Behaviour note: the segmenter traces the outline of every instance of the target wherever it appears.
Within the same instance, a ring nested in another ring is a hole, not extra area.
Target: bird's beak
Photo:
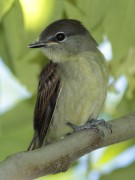
[[[47,45],[45,44],[47,43],[43,42],[37,41],[39,42],[35,42],[28,45],[29,48],[38,48],[45,47]]]

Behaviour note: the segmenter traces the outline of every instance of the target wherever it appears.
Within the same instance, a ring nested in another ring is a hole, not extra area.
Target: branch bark
[[[109,121],[112,126],[113,133],[111,134],[110,130],[107,129],[100,126],[100,129],[104,132],[105,136],[101,136],[101,134],[89,129],[74,133],[71,135],[66,137],[62,140],[58,142],[33,151],[27,152],[21,152],[17,154],[11,156],[7,158],[2,162],[0,164],[0,179],[12,180],[19,179],[28,180],[36,178],[45,175],[52,174],[64,171],[66,171],[72,163],[74,161],[78,158],[94,150],[116,143],[128,140],[135,137],[135,113],[115,120]]]

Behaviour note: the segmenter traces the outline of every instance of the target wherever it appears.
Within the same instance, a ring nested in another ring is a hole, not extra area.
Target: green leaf
[[[130,141],[123,142],[118,144],[112,145],[111,146],[106,148],[102,155],[99,159],[94,166],[98,168],[102,167],[102,166],[110,161],[114,158],[115,158],[131,146],[135,143],[135,140],[128,140]]]
[[[115,70],[117,71],[116,67],[118,67],[117,64],[118,62],[122,60],[122,59],[128,52],[129,48],[133,48],[131,47],[135,46],[135,39],[133,35],[135,31],[135,25],[134,21],[135,13],[135,1],[133,0],[126,1],[118,0],[116,1],[111,1],[111,5],[105,17],[104,23],[105,31],[106,32],[108,37],[112,44],[113,50],[113,55],[115,60],[114,65],[115,63]]]
[[[13,108],[9,111],[0,117],[0,142],[1,142],[0,158],[1,160],[10,155],[18,152],[26,150],[29,145],[32,138],[33,131],[32,129],[33,125],[33,121],[34,103],[29,100],[27,100],[19,103]]]
[[[118,169],[114,171],[109,174],[103,175],[102,176],[100,179],[101,180],[116,180],[114,179],[127,180],[127,179],[134,180],[135,178],[135,171],[134,173],[135,169],[135,163],[133,163],[133,164],[127,167]]]
[[[126,93],[120,102],[117,106],[117,107],[113,115],[114,117],[123,116],[127,114],[133,113],[135,110],[135,98],[129,99],[128,97],[127,99]]]
[[[118,77],[123,74],[126,76],[128,83],[127,91],[125,97],[130,100],[132,100],[135,96],[135,82],[134,84],[135,80],[135,45],[134,48],[131,48],[131,46],[128,50],[126,57],[123,58],[117,62],[117,66],[119,67],[121,67],[114,70],[115,77]],[[112,62],[112,66],[116,66],[113,64]]]
[[[75,179],[74,175],[73,168],[70,168],[67,172],[63,173],[56,174],[54,175],[50,175],[43,177],[38,178],[35,180],[74,180]]]
[[[45,59],[43,55],[39,55],[39,51],[38,50],[32,51],[25,46],[27,46],[26,39],[26,34],[27,34],[24,28],[23,17],[22,11],[20,5],[18,1],[16,1],[6,16],[2,24],[2,28],[0,30],[1,31],[0,36],[2,39],[1,43],[0,41],[0,47],[1,45],[2,49],[0,49],[0,54],[2,55],[3,59],[22,84],[26,85],[29,91],[33,93],[36,91],[37,87],[37,78],[39,74],[40,70],[39,66],[43,58]],[[4,47],[3,45],[4,42]]]
[[[3,41],[5,42],[6,48],[6,50],[4,55],[3,53],[4,58],[6,56],[5,54],[8,54],[9,59],[3,58],[6,63],[11,68],[13,72],[16,72],[16,68],[14,64],[16,61],[17,60],[19,61],[21,57],[25,54],[25,49],[27,48],[21,45],[24,44],[25,38],[24,29],[23,18],[22,11],[20,5],[18,1],[15,1],[15,2],[12,7],[8,13],[5,17],[2,23],[1,34],[2,37],[3,35]],[[2,47],[2,43],[1,41],[1,45]]]
[[[8,12],[12,6],[14,2],[14,0],[8,0],[4,1],[6,0],[1,0],[0,3],[0,23],[1,23],[4,17]]]

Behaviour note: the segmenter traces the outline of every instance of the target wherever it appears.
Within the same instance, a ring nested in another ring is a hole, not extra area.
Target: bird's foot
[[[110,130],[112,134],[112,130],[111,126],[112,128],[111,124],[110,124],[104,121],[106,120],[103,119],[99,120],[91,119],[90,120],[89,119],[85,125],[77,126],[69,122],[66,123],[66,125],[67,125],[75,131],[73,132],[79,131],[85,129],[92,129],[96,132],[102,134],[100,135],[104,136],[104,132],[98,127],[98,125],[102,126]]]
[[[105,127],[105,128],[110,130],[111,134],[112,132],[112,125],[107,122],[103,119],[99,120],[93,119],[89,119],[91,120],[87,120],[89,121],[85,124],[89,124],[87,125],[94,129],[98,132],[100,132],[104,135],[103,131],[101,130],[97,127],[98,125],[101,126]]]

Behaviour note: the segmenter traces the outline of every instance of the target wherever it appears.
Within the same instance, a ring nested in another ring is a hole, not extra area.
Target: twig
[[[28,180],[36,178],[45,175],[52,174],[64,171],[66,171],[72,163],[74,161],[78,158],[94,150],[116,143],[128,140],[128,139],[135,138],[135,113],[112,121],[108,121],[112,126],[112,133],[107,129],[100,127],[102,131],[104,131],[105,136],[101,136],[101,134],[89,129],[80,131],[73,134],[56,143],[49,145],[34,151],[26,152],[21,152],[17,154],[11,156],[6,159],[0,163],[0,179],[11,180],[19,179]]]

